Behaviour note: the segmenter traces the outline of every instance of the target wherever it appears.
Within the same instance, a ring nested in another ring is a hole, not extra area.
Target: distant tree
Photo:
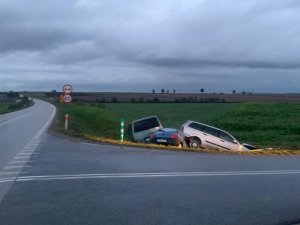
[[[169,90],[167,90],[167,94],[169,94]]]
[[[166,89],[161,89],[161,93],[164,94],[165,90]]]
[[[152,89],[152,94],[155,94],[155,89]]]
[[[204,88],[201,88],[200,91],[203,95],[204,92]]]
[[[117,103],[118,101],[116,97],[113,97],[111,100],[112,103]]]
[[[19,93],[18,92],[10,91],[9,91],[7,95],[9,97],[19,97]]]
[[[156,103],[160,101],[159,98],[157,98],[157,97],[153,99],[153,102]]]
[[[174,90],[173,88],[173,94],[177,93],[176,92],[175,88]]]
[[[236,94],[236,90],[232,90],[232,94]]]
[[[244,95],[247,93],[244,91],[241,93]]]

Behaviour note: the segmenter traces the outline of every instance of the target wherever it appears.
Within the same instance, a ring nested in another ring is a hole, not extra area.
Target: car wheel
[[[197,148],[199,148],[201,145],[201,140],[197,138],[195,138],[195,137],[191,139],[190,144],[189,142],[190,147]]]

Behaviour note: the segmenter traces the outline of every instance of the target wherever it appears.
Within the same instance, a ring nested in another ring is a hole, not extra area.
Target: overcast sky
[[[202,87],[207,92],[231,92],[232,90],[258,92],[300,92],[300,0],[294,0],[102,0],[58,0],[0,0],[0,91],[17,90],[39,91],[60,90],[65,83],[73,84],[74,91],[115,91],[150,92],[154,89],[175,89],[179,92],[199,92]]]

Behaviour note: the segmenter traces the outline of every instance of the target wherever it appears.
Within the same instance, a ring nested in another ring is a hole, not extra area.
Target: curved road
[[[6,114],[0,115],[0,191],[0,202],[10,185],[9,183],[4,184],[5,179],[10,179],[17,176],[43,138],[43,134],[46,132],[52,121],[55,115],[56,110],[54,106],[41,100],[34,99],[35,104],[33,106],[26,109]]]
[[[10,168],[8,162],[20,160],[26,161],[19,175],[10,174],[0,177],[0,188],[9,184],[10,188],[0,204],[0,224],[20,225],[51,224],[109,224],[113,225],[117,224],[136,225],[143,224],[159,225],[228,224],[234,224],[285,225],[300,223],[300,157],[296,156],[273,157],[269,156],[230,156],[142,149],[96,144],[62,139],[50,134],[45,134],[45,129],[48,125],[43,126],[42,122],[36,127],[32,125],[35,121],[48,121],[54,111],[52,106],[38,101],[32,113],[36,110],[48,109],[44,119],[33,116],[32,121],[28,121],[26,132],[22,142],[11,150],[15,152],[8,156],[2,167]],[[13,120],[30,114],[30,110],[6,120],[14,121],[0,127],[2,134],[14,123],[21,122],[24,118]],[[7,136],[0,140],[6,142],[6,147],[14,146],[13,136]]]

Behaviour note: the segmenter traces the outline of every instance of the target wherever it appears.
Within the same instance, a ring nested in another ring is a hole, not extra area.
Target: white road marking
[[[0,176],[3,175],[7,175],[18,174],[20,172],[0,172]]]
[[[34,155],[38,155],[40,153],[28,152],[23,153],[25,152],[20,152],[17,156],[17,157],[28,156]]]
[[[16,182],[25,181],[38,181],[61,180],[65,180],[88,179],[103,179],[112,178],[110,179],[117,178],[150,178],[173,177],[202,177],[225,176],[243,176],[266,175],[300,175],[300,170],[277,170],[275,171],[237,171],[215,172],[174,172],[152,173],[120,173],[98,174],[87,174],[65,175],[56,175],[34,176],[25,176],[0,178],[0,183],[7,182],[18,181]],[[17,172],[6,172],[7,175],[13,174],[17,174]],[[21,174],[28,173],[26,172],[21,172]]]
[[[35,151],[33,150],[21,150],[20,153],[33,153]]]
[[[9,164],[23,164],[32,162],[33,161],[21,160],[23,161],[19,160],[21,161],[14,160],[14,161],[9,162]]]
[[[148,178],[171,177],[202,177],[225,176],[243,176],[266,175],[290,175],[295,174],[300,175],[300,170],[279,170],[275,171],[238,171],[216,172],[174,172],[152,173],[120,173],[98,174],[87,174],[65,175],[56,175],[34,176],[21,176],[16,179],[16,181],[37,181],[58,180],[64,180],[87,179],[93,179],[116,178]]]
[[[0,183],[8,182],[12,182],[16,180],[16,177],[12,177],[10,178],[0,178]]]
[[[13,160],[24,159],[28,159],[31,157],[29,156],[17,156],[13,158]]]
[[[16,165],[12,166],[8,166],[4,167],[4,170],[19,169],[23,168],[23,165]]]

